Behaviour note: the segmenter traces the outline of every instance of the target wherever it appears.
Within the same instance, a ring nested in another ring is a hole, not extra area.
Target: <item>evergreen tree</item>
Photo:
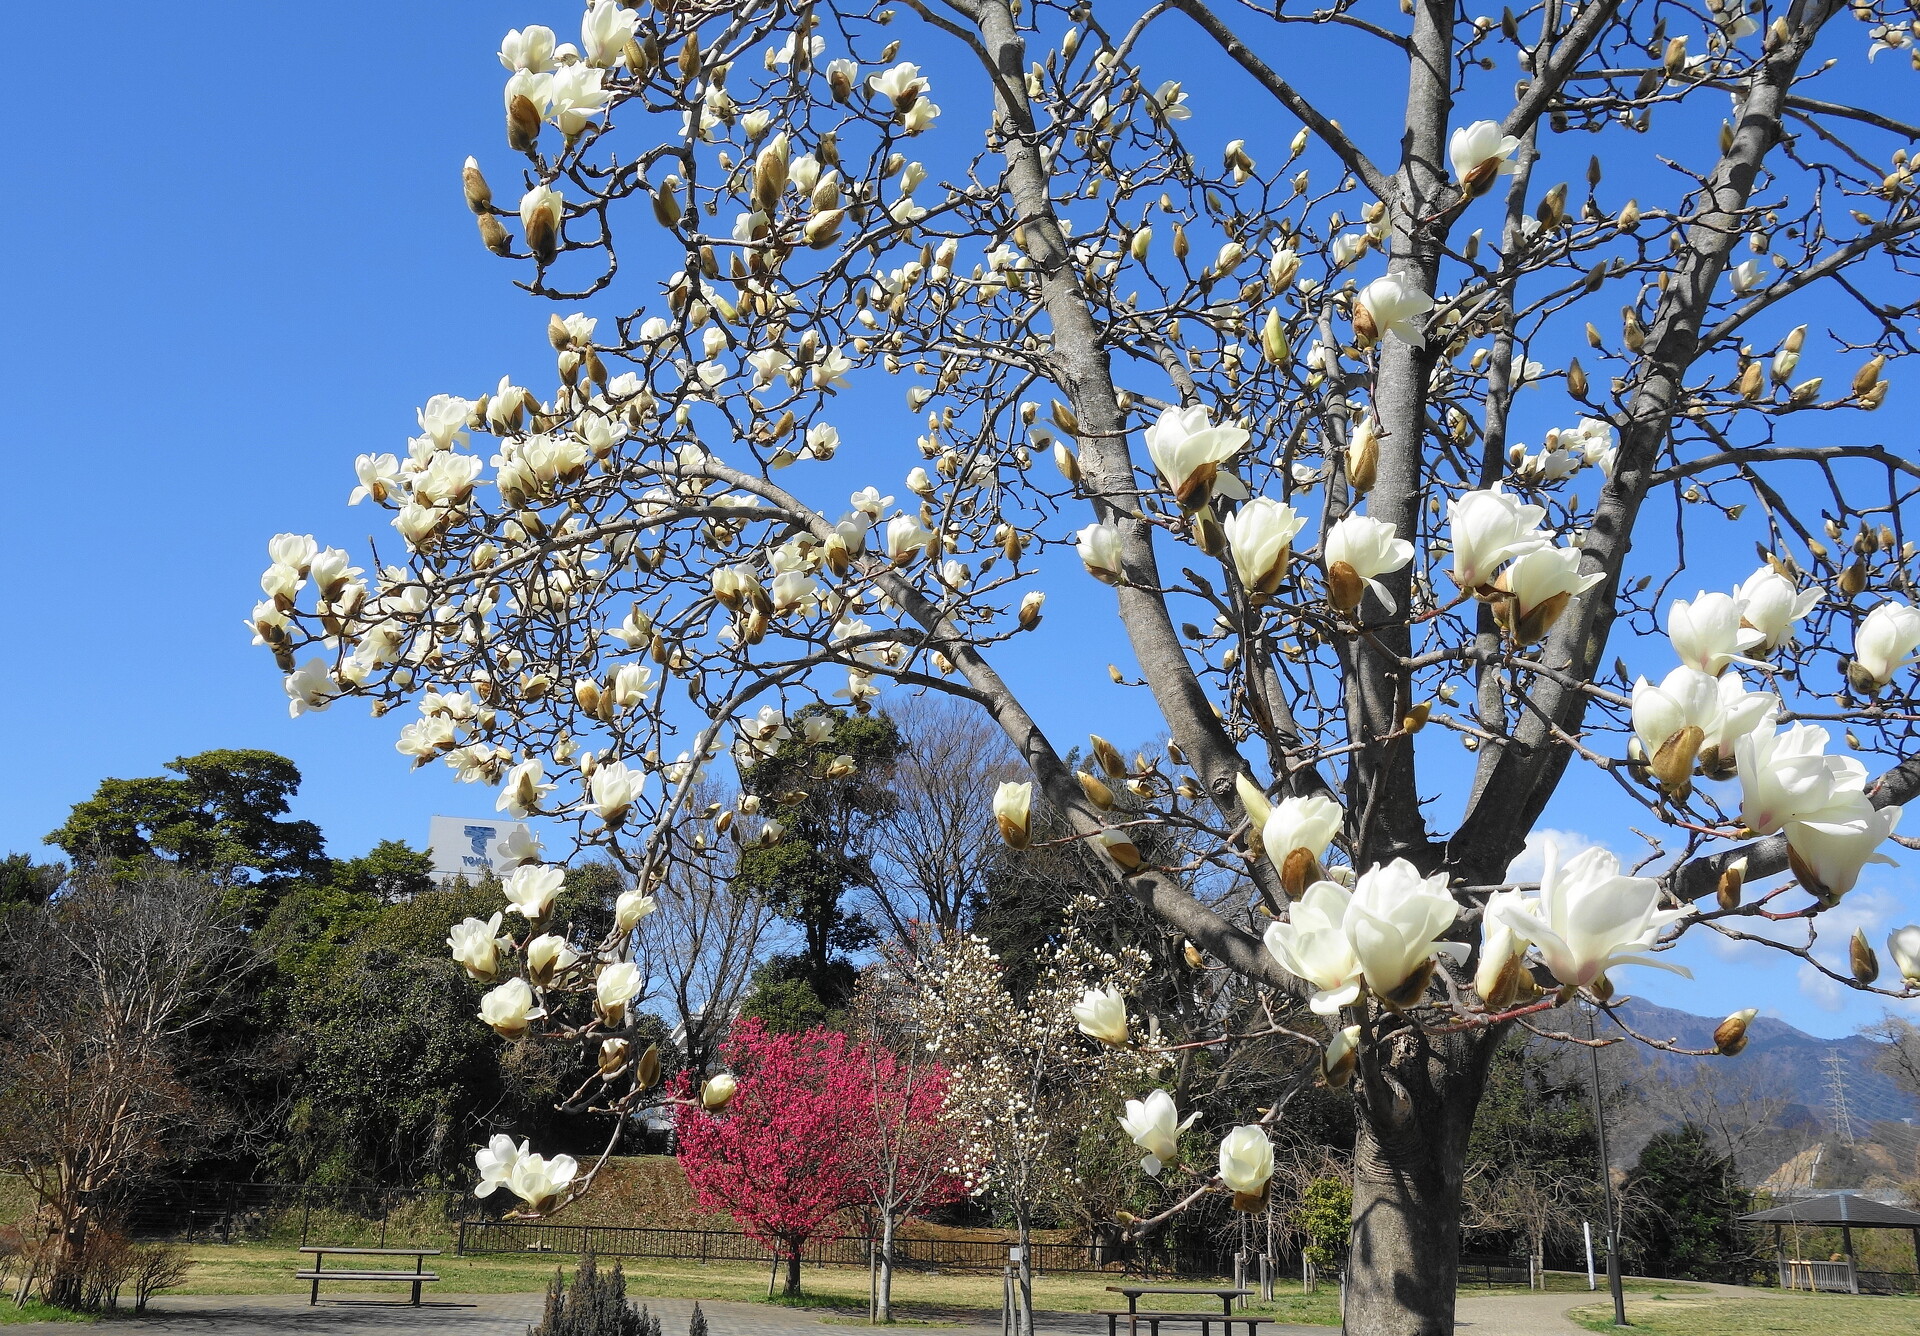
[[[1751,1265],[1755,1256],[1753,1237],[1737,1218],[1752,1209],[1751,1194],[1740,1186],[1732,1158],[1717,1151],[1706,1129],[1690,1122],[1650,1139],[1627,1178],[1623,1195],[1626,1209],[1627,1245],[1644,1273],[1663,1277],[1726,1280],[1738,1278],[1729,1273]]]

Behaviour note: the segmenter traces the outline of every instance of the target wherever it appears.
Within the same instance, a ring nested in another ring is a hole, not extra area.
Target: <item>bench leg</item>
[[[411,1286],[412,1292],[412,1306],[420,1306],[421,1301],[422,1282],[418,1281],[414,1281]]]
[[[312,1282],[310,1298],[310,1306],[317,1306],[318,1287],[320,1282],[316,1277]]]

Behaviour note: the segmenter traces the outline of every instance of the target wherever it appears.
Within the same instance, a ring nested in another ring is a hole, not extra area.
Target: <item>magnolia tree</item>
[[[1220,967],[1314,999],[1329,1077],[1349,1079],[1358,1116],[1348,1328],[1383,1333],[1450,1331],[1466,1138],[1490,1053],[1512,1025],[1579,994],[1606,1006],[1615,971],[1699,930],[1790,953],[1843,984],[1900,996],[1920,969],[1920,928],[1896,936],[1890,973],[1862,938],[1845,965],[1812,951],[1822,918],[1880,853],[1916,785],[1912,545],[1905,529],[1920,465],[1871,436],[1912,336],[1919,213],[1908,156],[1914,16],[1891,0],[1545,2],[1486,18],[1431,0],[1267,10],[1171,0],[1137,8],[1008,0],[906,0],[899,8],[690,0],[651,10],[594,0],[572,41],[530,25],[502,41],[504,136],[462,175],[482,240],[553,313],[557,382],[526,365],[429,398],[405,450],[361,454],[352,501],[386,511],[393,531],[363,572],[344,551],[283,534],[252,620],[300,714],[352,696],[405,715],[399,750],[491,787],[514,816],[544,816],[654,889],[727,838],[778,840],[782,797],[718,806],[698,795],[703,764],[778,747],[804,704],[866,711],[889,686],[951,695],[995,722],[1030,771],[997,804],[1008,839],[1029,840],[1037,805],[1100,852],[1105,896],[1133,896]],[[591,1041],[621,1024],[634,987],[628,923],[554,967],[534,895],[488,941],[490,1023]],[[1096,674],[1085,619],[1114,609],[1131,645],[1132,730],[1171,738],[1164,761],[1100,746],[1080,776],[1007,665],[1009,641],[1041,642],[1057,679]],[[1507,867],[1566,785],[1610,790],[1654,843],[1636,876],[1596,849],[1514,885]],[[1206,864],[1241,872],[1271,929],[1184,890]],[[1255,1202],[1262,1148],[1241,1136],[1221,1181]],[[600,1106],[634,1099],[629,1066],[614,1062]],[[904,394],[914,428],[878,417]]]

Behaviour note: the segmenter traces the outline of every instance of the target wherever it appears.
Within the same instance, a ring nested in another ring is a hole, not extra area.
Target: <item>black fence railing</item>
[[[327,1241],[384,1246],[391,1234],[410,1242],[423,1231],[440,1237],[451,1233],[462,1210],[469,1209],[470,1195],[452,1190],[346,1185],[182,1181],[147,1183],[115,1205],[115,1213],[128,1233],[138,1238],[228,1242],[295,1239],[304,1244],[311,1232],[327,1235]]]
[[[729,1231],[506,1221],[461,1220],[456,1248],[463,1256],[543,1252],[706,1262],[771,1260],[775,1251],[744,1233]],[[1231,1274],[1231,1252],[1163,1249],[1149,1252],[1122,1252],[1094,1243],[1034,1242],[1032,1262],[1036,1273],[1149,1273],[1212,1276]],[[997,1271],[1006,1264],[1011,1240],[975,1239],[936,1239],[895,1236],[894,1264],[903,1269]],[[814,1235],[800,1250],[803,1265],[866,1266],[872,1241],[865,1235]]]

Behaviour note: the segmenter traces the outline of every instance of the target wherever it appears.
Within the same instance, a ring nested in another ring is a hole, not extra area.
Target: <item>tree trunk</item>
[[[1033,1336],[1032,1247],[1030,1218],[1023,1209],[1017,1216],[1017,1233],[1020,1256],[1016,1278],[1016,1296],[1018,1308],[1019,1329],[1015,1336]]]
[[[798,1298],[801,1292],[801,1245],[795,1244],[790,1247],[786,1262],[786,1276],[783,1295],[789,1298]]]
[[[892,1252],[894,1239],[895,1221],[891,1211],[883,1214],[878,1262],[878,1281],[876,1311],[876,1320],[881,1323],[892,1323],[891,1311]]]
[[[1361,1097],[1355,1150],[1352,1231],[1346,1277],[1343,1331],[1351,1336],[1454,1336],[1466,1145],[1496,1035],[1455,1035],[1418,1039],[1404,1031],[1388,1040],[1394,1060],[1370,1073]]]

